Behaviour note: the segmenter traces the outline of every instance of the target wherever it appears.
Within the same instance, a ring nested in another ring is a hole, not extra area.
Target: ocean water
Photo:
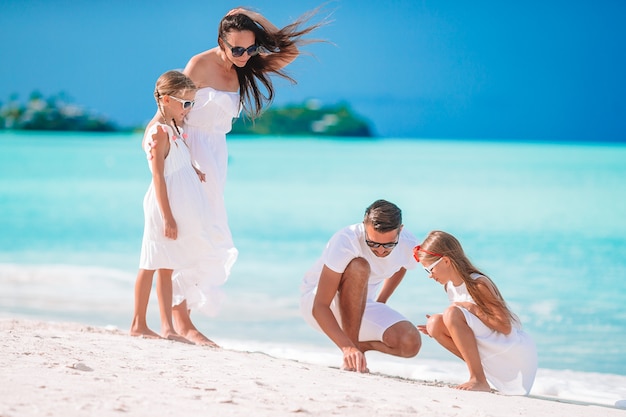
[[[626,144],[524,143],[441,140],[350,140],[303,138],[257,138],[229,137],[230,162],[226,198],[232,233],[240,254],[229,281],[223,286],[228,297],[218,318],[193,316],[200,329],[223,346],[245,350],[260,350],[278,356],[339,366],[341,359],[338,349],[325,337],[308,327],[299,315],[298,298],[301,276],[320,254],[329,237],[341,227],[361,220],[365,207],[378,198],[386,198],[402,207],[405,227],[421,239],[432,229],[448,230],[459,238],[473,262],[491,276],[538,345],[540,371],[531,394],[610,405],[626,398],[626,308]],[[132,313],[134,284],[143,227],[142,199],[151,179],[138,134],[69,134],[4,132],[0,134],[0,316],[72,321],[128,329]],[[467,379],[466,366],[427,337],[417,358],[400,360],[368,352],[370,370],[410,378],[458,383]],[[420,269],[409,272],[389,303],[416,323],[424,323],[425,315],[442,311],[448,303],[443,289]],[[149,308],[149,323],[158,330],[158,311],[154,294]]]

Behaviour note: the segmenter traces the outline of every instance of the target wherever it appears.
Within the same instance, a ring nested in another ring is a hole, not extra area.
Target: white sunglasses
[[[431,275],[434,268],[437,264],[443,260],[443,257],[442,257],[436,261],[428,267],[422,265],[424,269],[428,274],[429,276]]]
[[[186,100],[178,98],[174,96],[170,95],[170,99],[171,98],[181,103],[182,103],[183,109],[189,109],[193,107],[195,103],[195,100]]]

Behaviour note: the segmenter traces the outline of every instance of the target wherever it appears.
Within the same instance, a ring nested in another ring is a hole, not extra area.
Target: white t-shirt
[[[368,300],[375,299],[381,283],[403,267],[408,270],[416,268],[417,263],[413,256],[413,249],[418,243],[415,237],[403,228],[400,233],[399,242],[387,257],[380,258],[375,255],[365,242],[365,231],[363,223],[359,223],[344,228],[335,233],[329,241],[321,256],[305,275],[301,287],[301,294],[316,290],[324,264],[334,272],[343,273],[348,265],[354,258],[361,257],[367,260],[371,269],[368,291]]]

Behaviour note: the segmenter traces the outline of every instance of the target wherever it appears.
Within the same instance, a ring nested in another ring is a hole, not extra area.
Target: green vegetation
[[[366,121],[353,114],[348,105],[344,103],[334,106],[322,106],[315,100],[311,100],[303,104],[280,107],[270,107],[257,119],[253,121],[246,118],[241,118],[236,121],[231,132],[233,134],[288,135],[359,137],[372,137],[372,131]]]
[[[368,122],[354,114],[346,103],[330,106],[321,106],[317,100],[310,100],[302,104],[268,108],[258,119],[253,121],[245,117],[237,119],[233,126],[231,133],[241,135],[329,136],[346,137],[369,137],[373,136]],[[20,103],[15,95],[10,98],[6,104],[0,103],[0,129],[28,130],[77,131],[96,131],[103,132],[120,130],[115,124],[105,118],[86,111],[82,107],[71,104],[63,93],[45,99],[40,92],[34,91],[25,105]]]
[[[6,104],[0,103],[0,129],[31,130],[76,131],[113,131],[117,130],[116,126],[106,118],[89,113],[79,106],[70,104],[68,100],[63,93],[45,99],[39,92],[35,91],[31,95],[27,103],[23,104],[18,101],[16,95],[12,96]]]

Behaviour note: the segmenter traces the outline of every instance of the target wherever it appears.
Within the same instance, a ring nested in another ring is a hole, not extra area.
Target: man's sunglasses
[[[399,241],[394,242],[382,243],[377,242],[369,240],[368,236],[367,235],[367,231],[365,231],[365,241],[368,247],[374,248],[378,248],[382,246],[383,248],[388,249],[394,248],[394,247],[398,245]]]

